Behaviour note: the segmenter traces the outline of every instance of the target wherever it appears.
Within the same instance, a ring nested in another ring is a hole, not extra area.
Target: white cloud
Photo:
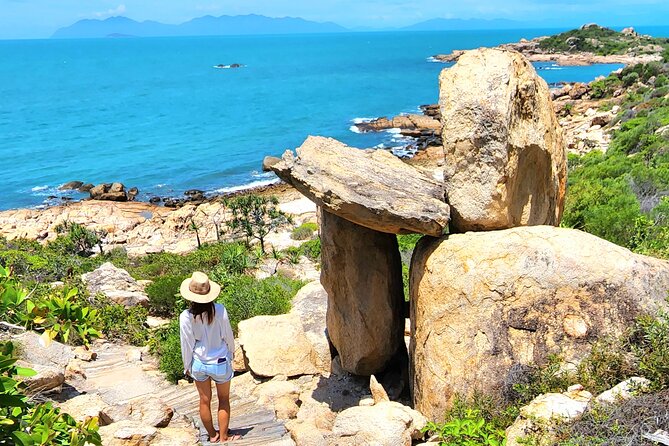
[[[126,8],[125,4],[121,4],[114,8],[109,9],[106,11],[95,12],[91,14],[98,18],[106,18],[108,17],[121,15],[125,13],[126,12]]]

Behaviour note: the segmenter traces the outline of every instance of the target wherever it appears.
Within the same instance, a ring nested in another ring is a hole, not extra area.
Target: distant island
[[[140,22],[126,17],[118,16],[103,19],[83,19],[69,26],[58,29],[51,38],[80,38],[137,37],[200,36],[227,35],[294,34],[382,31],[454,31],[477,30],[501,30],[546,27],[543,24],[502,19],[470,19],[436,18],[423,21],[407,26],[396,28],[382,28],[364,27],[348,28],[332,22],[317,22],[295,17],[274,18],[261,15],[251,14],[234,16],[225,15],[217,17],[209,15],[201,17],[179,24],[169,24],[148,20]]]
[[[69,26],[58,29],[51,38],[94,38],[117,37],[153,37],[186,36],[237,35],[282,34],[329,33],[349,31],[348,29],[331,22],[316,22],[294,17],[273,18],[260,15],[250,14],[251,15],[228,16],[224,15],[219,17],[209,15],[201,17],[179,24],[166,24],[150,20],[139,22],[123,16],[110,17],[104,20],[92,19],[81,20]]]

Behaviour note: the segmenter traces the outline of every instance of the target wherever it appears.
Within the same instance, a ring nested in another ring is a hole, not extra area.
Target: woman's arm
[[[195,342],[192,325],[192,320],[187,310],[182,312],[179,319],[180,321],[180,335],[182,359],[184,366],[184,373],[190,376],[194,349],[195,345]]]

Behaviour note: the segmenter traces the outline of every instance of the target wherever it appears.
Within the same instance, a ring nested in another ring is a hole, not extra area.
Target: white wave
[[[351,126],[350,125],[349,129],[351,132],[359,134],[364,133],[355,125]]]
[[[432,63],[444,63],[444,62],[438,59],[433,56],[431,56],[427,58],[426,61]]]
[[[387,133],[394,134],[401,134],[401,131],[403,131],[399,128],[392,128],[385,130]]]
[[[281,181],[277,178],[269,180],[264,180],[254,181],[247,184],[222,188],[217,189],[212,192],[216,193],[220,193],[218,194],[237,192],[258,187],[266,186],[278,183]]]
[[[376,117],[372,118],[358,117],[360,118],[355,118],[352,120],[350,121],[355,124],[369,123],[379,118]]]
[[[32,192],[37,192],[44,191],[50,188],[49,187],[48,185],[43,185],[45,186],[36,186],[32,188],[31,189]]]
[[[262,172],[254,171],[250,174],[255,178],[274,178],[275,176],[276,175],[272,172]]]

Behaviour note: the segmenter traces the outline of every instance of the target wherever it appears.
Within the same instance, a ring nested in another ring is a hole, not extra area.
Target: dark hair
[[[214,302],[204,303],[199,303],[191,301],[189,311],[195,317],[200,316],[204,322],[204,318],[203,314],[206,314],[207,319],[207,323],[210,324],[214,321],[215,309]]]

